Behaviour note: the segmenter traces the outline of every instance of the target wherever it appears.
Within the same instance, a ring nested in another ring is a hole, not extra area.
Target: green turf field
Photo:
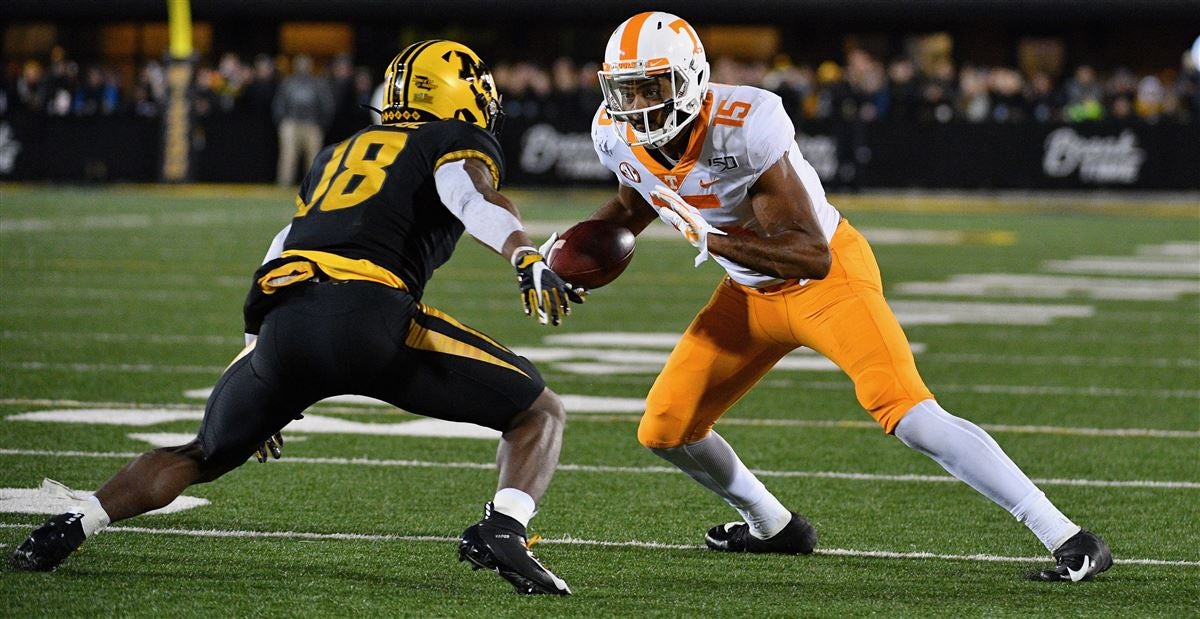
[[[576,592],[567,599],[518,598],[501,579],[456,563],[455,540],[494,492],[494,438],[405,436],[415,415],[353,402],[322,404],[309,412],[310,430],[289,432],[283,460],[245,467],[185,493],[208,504],[120,523],[90,541],[55,574],[0,573],[0,616],[917,616],[1195,616],[1200,600],[1200,206],[1184,203],[835,196],[835,203],[873,242],[893,307],[905,325],[925,380],[948,410],[983,425],[1065,513],[1108,540],[1118,563],[1094,581],[1065,586],[1026,582],[1021,575],[1049,557],[1035,537],[1002,510],[878,429],[857,405],[848,380],[812,355],[791,356],[717,426],[784,502],[812,519],[822,536],[817,553],[809,557],[733,556],[702,550],[704,530],[737,514],[636,444],[637,409],[668,349],[721,277],[715,264],[691,269],[692,249],[658,223],[641,239],[630,271],[578,308],[560,329],[540,326],[522,314],[510,266],[469,240],[434,278],[425,301],[530,356],[571,408],[561,467],[530,530],[544,538],[536,551]],[[17,512],[38,499],[43,476],[92,491],[133,455],[194,432],[206,390],[241,347],[241,302],[250,274],[292,209],[287,193],[268,188],[40,188],[0,185],[0,531],[0,554],[7,555],[45,515]],[[589,213],[605,193],[512,191],[538,238]]]

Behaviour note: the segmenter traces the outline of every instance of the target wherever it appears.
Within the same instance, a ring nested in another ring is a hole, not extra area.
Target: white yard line
[[[992,433],[1037,434],[1106,437],[1200,438],[1200,431],[1168,430],[1141,428],[1099,428],[1032,425],[988,424],[978,424],[983,428]],[[805,427],[832,428],[846,428],[877,430],[881,427],[875,421],[859,420],[772,419],[739,417],[723,417],[718,423],[725,426]],[[619,414],[602,415],[592,414],[584,414],[572,415],[568,408],[568,416],[572,422],[638,421],[641,415]]]
[[[935,394],[960,393],[1013,395],[1101,397],[1172,399],[1179,398],[1200,399],[1200,390],[1179,389],[1175,390],[1104,387],[1082,387],[1018,385],[986,385],[933,384],[932,388]],[[766,378],[759,385],[764,386],[793,389],[797,388],[827,391],[841,391],[853,388],[848,382],[822,381],[805,381],[786,378]],[[575,377],[543,371],[543,375],[562,379]],[[642,384],[646,381],[642,380],[636,384]]]
[[[237,530],[154,528],[118,525],[109,527],[104,532],[133,533],[155,535],[170,535],[206,538],[264,538],[324,541],[419,542],[451,543],[459,541],[457,537],[446,536],[340,533],[317,533],[290,531],[253,531]],[[899,552],[882,550],[826,549],[820,548],[814,551],[815,555],[892,559],[931,559],[1007,563],[1035,563],[1048,561],[1046,556],[1021,557],[983,554],[963,555],[923,552]],[[561,538],[542,538],[539,543],[550,545],[570,545],[618,548],[633,548],[679,550],[708,550],[700,545],[631,540],[626,541],[594,540],[565,536]],[[1138,558],[1116,558],[1113,563],[1119,564],[1173,567],[1200,567],[1200,561]],[[38,524],[0,523],[0,529],[32,529]]]
[[[218,375],[226,368],[222,366],[176,365],[141,364],[70,363],[30,362],[10,362],[0,363],[0,367],[17,370],[36,371],[48,370],[55,371],[90,372],[166,373],[177,374],[213,374]]]
[[[936,392],[1017,395],[1060,395],[1064,396],[1172,399],[1177,398],[1200,399],[1200,390],[1178,389],[1146,389],[1111,387],[1078,387],[1051,385],[951,385],[936,385]],[[224,370],[225,366],[135,364],[71,363],[26,362],[0,362],[0,368],[12,370],[35,371],[108,372],[177,374],[199,374],[218,375]],[[761,384],[824,390],[841,390],[849,388],[847,384],[816,381],[798,381],[791,379],[767,378]],[[551,364],[542,374],[547,376],[577,379],[580,375],[573,372],[555,371],[555,365]],[[626,378],[600,373],[587,375],[610,382],[626,382]],[[646,381],[640,377],[636,382],[641,385]],[[564,364],[569,369],[571,364]]]
[[[1200,358],[1176,357],[1123,357],[1068,355],[1044,355],[926,352],[928,345],[914,345],[914,351],[921,360],[946,361],[965,364],[1052,365],[1117,367],[1190,368],[1200,367]],[[71,341],[89,341],[119,343],[142,343],[168,345],[208,345],[240,349],[243,344],[242,336],[137,334],[68,332],[45,333],[5,330],[0,332],[0,339],[44,341],[48,339]],[[596,338],[594,343],[599,346],[614,346],[613,350],[564,347],[532,346],[518,346],[515,350],[538,364],[579,357],[595,356],[600,353],[617,356],[648,353],[648,349],[661,348],[670,349],[678,340],[678,335],[662,334],[640,334],[654,336],[637,339],[639,334],[616,334],[629,336],[627,341],[615,338],[608,340]],[[1085,334],[1049,334],[1057,337],[1035,338],[1022,334],[1014,337],[1059,341],[1082,341]],[[979,337],[1010,340],[1015,336],[1011,330],[998,333],[985,333]],[[816,353],[800,348],[797,357],[815,357]],[[1092,341],[1111,341],[1111,334],[1096,335]],[[576,342],[564,339],[563,344],[582,345],[588,341],[582,338]],[[1178,335],[1160,341],[1179,342]],[[557,336],[545,337],[547,343],[553,343]],[[661,366],[661,359],[655,356],[654,361]],[[632,351],[621,346],[637,348]]]
[[[1100,428],[1040,425],[980,424],[987,431],[997,433],[1064,435],[1103,437],[1140,437],[1192,439],[1200,437],[1200,431],[1144,428]],[[202,412],[193,404],[166,404],[119,402],[90,402],[62,399],[30,399],[10,398],[0,400],[0,405],[64,407],[99,409],[160,410]],[[861,420],[779,419],[744,417],[725,417],[719,422],[723,425],[779,427],[819,427],[824,428],[879,429],[875,421]],[[602,410],[598,407],[583,413],[574,407],[568,405],[568,413],[573,421],[589,422],[636,421],[640,415],[631,414],[632,408],[625,402],[638,400],[635,398],[610,398],[615,401],[613,410]],[[364,405],[348,406],[330,406],[322,404],[313,409],[322,413],[368,414],[378,411],[380,407]],[[578,398],[588,398],[592,400],[604,400],[591,396],[575,396],[564,393],[563,398],[569,403]],[[398,409],[388,407],[391,412],[402,414]]]
[[[198,344],[241,348],[244,344],[244,336],[194,335],[175,334],[171,335],[155,334],[77,332],[41,332],[5,330],[0,332],[0,338],[7,339],[44,341],[48,339],[74,341],[118,342],[160,344],[172,345],[177,344],[194,345]]]
[[[346,466],[446,469],[494,470],[494,462],[438,462],[414,460],[359,458],[305,457],[286,457],[278,461],[282,463]],[[922,475],[891,475],[826,471],[776,471],[759,469],[752,472],[763,477],[834,479],[852,481],[927,483],[958,483],[957,479],[950,476]],[[1032,479],[1036,484],[1052,486],[1125,487],[1163,489],[1200,489],[1200,482],[1141,480],[1036,479]],[[673,467],[658,466],[642,467],[560,464],[557,471],[596,473],[647,474],[676,474],[680,471]],[[128,459],[140,454],[128,452],[101,452],[0,449],[0,455],[43,457],[71,457]]]

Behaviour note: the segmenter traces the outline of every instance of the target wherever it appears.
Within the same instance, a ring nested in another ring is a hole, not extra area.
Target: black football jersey
[[[434,171],[443,163],[468,158],[479,158],[490,167],[497,186],[503,177],[503,154],[494,136],[474,125],[454,119],[409,126],[373,125],[342,142],[326,147],[316,158],[302,183],[296,200],[297,210],[283,251],[321,251],[353,260],[366,260],[400,278],[410,293],[418,300],[434,271],[449,259],[465,227],[442,203],[435,188]]]

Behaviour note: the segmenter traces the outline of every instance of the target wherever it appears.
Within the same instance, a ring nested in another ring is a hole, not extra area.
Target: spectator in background
[[[581,87],[579,70],[572,59],[565,57],[559,57],[552,63],[550,73],[553,91],[550,95],[546,115],[552,121],[560,118],[559,129],[570,129],[578,119],[588,118],[595,113],[597,102],[596,98],[592,93],[584,91]]]
[[[73,101],[73,94],[78,86],[78,65],[75,61],[67,59],[64,50],[60,47],[55,47],[51,52],[51,59],[48,80],[46,104],[45,112],[52,116],[66,116],[71,113]]]
[[[150,60],[145,63],[138,72],[129,95],[128,109],[138,117],[156,117],[161,114],[166,97],[165,71],[160,63],[154,60]]]
[[[1182,122],[1197,122],[1200,118],[1200,37],[1197,38],[1195,49],[1195,53],[1189,52],[1184,52],[1181,59],[1181,72],[1180,77],[1176,84],[1176,92],[1181,104],[1181,108],[1178,120]]]
[[[278,87],[274,60],[268,54],[257,54],[255,58],[251,72],[241,94],[239,102],[241,107],[249,116],[269,121],[272,116],[273,101]]]
[[[360,121],[360,129],[371,124],[375,124],[373,113],[369,108],[373,105],[374,87],[374,72],[365,66],[360,66],[355,69],[354,84],[355,95]]]
[[[1065,88],[1066,94],[1066,106],[1064,110],[1064,117],[1070,122],[1083,122],[1100,120],[1104,118],[1103,99],[1103,92],[1095,71],[1090,65],[1081,65],[1075,71],[1073,78],[1068,81]]]
[[[1056,122],[1061,119],[1062,99],[1054,89],[1053,81],[1047,73],[1039,71],[1031,77],[1024,91],[1024,99],[1026,115],[1029,119],[1041,123]]]
[[[890,94],[891,110],[890,117],[900,122],[910,123],[915,121],[921,104],[920,90],[915,78],[915,68],[913,62],[905,57],[891,61],[888,67],[888,74]]]
[[[28,60],[22,66],[21,74],[16,81],[15,87],[16,97],[19,105],[28,111],[38,113],[44,112],[48,96],[49,88],[42,65],[35,60]]]
[[[226,113],[233,112],[242,92],[250,78],[250,70],[242,63],[240,58],[236,53],[228,52],[223,54],[217,68],[213,89],[217,96],[217,102],[220,110]]]
[[[324,139],[325,144],[336,143],[348,138],[371,123],[371,118],[360,105],[360,99],[356,84],[355,68],[349,55],[340,54],[333,59],[330,69],[330,86],[334,102],[334,110],[329,130]]]
[[[956,69],[953,63],[947,60],[938,63],[932,68],[932,73],[926,80],[921,92],[921,105],[918,115],[918,120],[925,122],[934,122],[947,123],[954,119],[954,110],[953,103],[957,97],[955,86]]]
[[[199,119],[204,119],[214,114],[219,108],[219,94],[215,87],[219,82],[219,76],[211,67],[204,65],[198,65],[195,69],[192,91],[190,95],[192,102],[192,110],[193,116]]]
[[[1024,83],[1020,73],[1014,69],[1006,67],[993,67],[988,73],[988,84],[991,103],[991,120],[1000,123],[1017,123],[1026,121],[1026,115],[1023,94]]]
[[[110,115],[116,111],[121,101],[120,91],[114,80],[106,76],[103,67],[92,65],[86,70],[83,82],[75,91],[72,104],[73,114],[80,116]]]
[[[1104,102],[1108,117],[1118,120],[1125,121],[1131,120],[1134,116],[1134,101],[1136,97],[1137,85],[1137,78],[1128,68],[1118,67],[1104,84]]]
[[[602,95],[599,80],[598,73],[600,66],[595,62],[585,62],[577,67],[580,97],[583,102],[582,105],[589,108],[593,114],[602,99]]]
[[[512,96],[504,101],[506,114],[511,118],[518,119],[523,119],[530,122],[540,119],[552,91],[552,83],[549,75],[537,65],[529,62],[521,62],[511,67],[507,77],[510,84]]]
[[[792,119],[795,125],[800,125],[803,118],[804,101],[810,95],[813,88],[811,71],[807,73],[795,65],[789,56],[781,54],[775,57],[772,68],[763,77],[762,87],[780,96],[784,108]]]
[[[846,74],[848,96],[844,104],[843,114],[846,120],[870,123],[887,116],[890,109],[890,97],[882,65],[867,52],[856,48],[849,53]]]
[[[990,119],[991,103],[988,86],[987,70],[968,65],[964,65],[959,73],[959,81],[958,96],[955,106],[956,116],[969,122],[976,123],[983,122]]]
[[[332,116],[334,108],[333,98],[328,82],[314,75],[311,58],[305,55],[297,55],[293,61],[293,73],[283,80],[273,100],[273,116],[278,128],[279,142],[279,153],[276,179],[280,186],[289,187],[294,185],[299,161],[312,161],[322,148],[324,131]]]
[[[1166,91],[1160,79],[1153,75],[1146,75],[1138,82],[1134,107],[1135,112],[1139,118],[1149,123],[1157,123],[1164,110],[1166,95]]]
[[[846,97],[846,87],[841,66],[835,62],[827,60],[819,64],[816,75],[818,87],[815,96],[806,107],[811,118],[822,120],[833,118],[840,109],[842,100]]]

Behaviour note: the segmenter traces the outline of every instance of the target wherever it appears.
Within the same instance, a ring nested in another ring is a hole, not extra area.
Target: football
[[[548,265],[567,282],[589,290],[601,287],[615,280],[627,267],[632,259],[635,247],[634,236],[629,230],[619,225],[601,220],[587,220],[574,225],[561,234],[546,256]]]

